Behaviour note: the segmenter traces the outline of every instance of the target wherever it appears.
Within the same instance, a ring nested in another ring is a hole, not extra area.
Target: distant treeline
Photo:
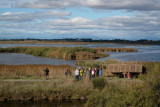
[[[136,40],[132,40],[118,39],[108,40],[110,39],[100,39],[94,40],[91,38],[70,38],[56,39],[38,39],[29,38],[25,39],[0,39],[0,41],[19,41],[34,40],[41,41],[56,42],[90,42],[105,43],[113,43],[128,44],[154,44],[158,45],[160,44],[160,40],[150,40],[144,39]]]

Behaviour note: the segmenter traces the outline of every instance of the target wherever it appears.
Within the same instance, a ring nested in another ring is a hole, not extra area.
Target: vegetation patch
[[[107,57],[108,55],[109,54],[98,53],[95,49],[82,47],[76,47],[72,48],[68,47],[14,47],[10,48],[0,48],[0,53],[22,53],[29,54],[34,56],[38,56],[54,58],[58,59],[75,60],[92,59],[96,59],[102,57]]]
[[[102,90],[105,86],[107,84],[105,78],[101,77],[98,77],[92,80],[93,88],[96,89],[96,88],[100,90]]]

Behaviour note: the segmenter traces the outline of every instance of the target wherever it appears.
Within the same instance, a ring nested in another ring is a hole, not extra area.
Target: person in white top
[[[75,71],[75,80],[78,81],[79,79],[79,70],[77,68]]]

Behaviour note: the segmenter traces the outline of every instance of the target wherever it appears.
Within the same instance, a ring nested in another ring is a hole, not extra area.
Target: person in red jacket
[[[127,78],[130,79],[130,73],[128,71],[127,76]]]

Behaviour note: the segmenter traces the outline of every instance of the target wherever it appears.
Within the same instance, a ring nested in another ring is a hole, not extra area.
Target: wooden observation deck
[[[107,65],[103,65],[103,76],[113,76],[124,77],[125,78],[127,73],[129,73],[132,75],[130,76],[135,76],[136,74],[136,76],[142,73],[142,65],[138,64],[105,64]]]

